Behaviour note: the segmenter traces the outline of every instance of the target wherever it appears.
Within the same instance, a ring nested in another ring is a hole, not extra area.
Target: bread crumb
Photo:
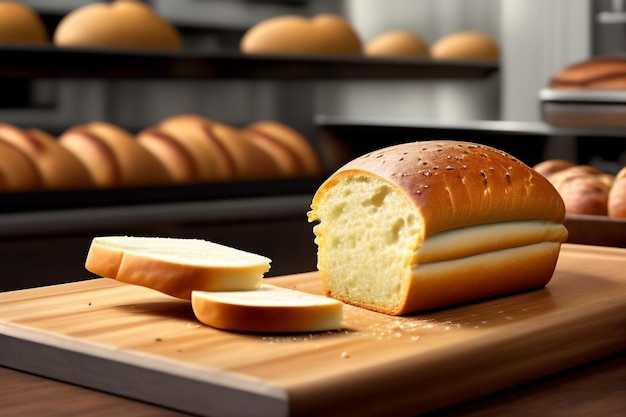
[[[341,357],[345,359],[350,357],[348,353],[344,351],[344,352],[341,353]]]

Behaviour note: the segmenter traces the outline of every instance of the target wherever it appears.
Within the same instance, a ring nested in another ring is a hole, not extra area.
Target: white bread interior
[[[565,212],[562,200],[552,185],[542,176],[511,156],[493,148],[465,142],[449,141],[426,141],[394,146],[365,155],[350,162],[333,174],[318,190],[312,202],[309,220],[317,223],[313,229],[318,250],[318,264],[325,293],[342,301],[384,313],[396,315],[437,308],[502,294],[540,287],[550,280],[557,260],[561,242],[567,238],[567,231],[562,224]]]
[[[95,274],[128,283],[148,287],[172,296],[184,299],[191,299],[192,290],[219,291],[254,290],[260,286],[263,276],[270,268],[271,260],[266,257],[208,241],[196,239],[118,236],[103,236],[94,238],[91,243],[85,264],[86,269]]]
[[[334,299],[279,287],[264,283],[256,291],[230,291],[218,292],[196,291],[192,292],[192,309],[198,320],[207,325],[226,330],[246,332],[266,332],[270,333],[289,332],[311,332],[337,329],[341,328],[343,304]]]

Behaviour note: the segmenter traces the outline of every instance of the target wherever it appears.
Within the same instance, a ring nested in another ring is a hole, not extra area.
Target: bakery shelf
[[[318,115],[315,121],[320,132],[321,148],[335,152],[341,152],[344,160],[329,162],[330,167],[355,156],[385,146],[407,141],[433,139],[448,139],[473,141],[496,147],[514,155],[529,165],[533,165],[544,160],[546,143],[550,137],[571,139],[573,145],[576,149],[578,163],[590,163],[595,156],[603,158],[616,158],[621,153],[626,151],[626,145],[623,140],[626,136],[624,129],[606,128],[589,128],[555,127],[542,122],[486,121],[465,120],[440,122],[427,120],[369,119]],[[324,158],[331,160],[332,156],[325,153]]]
[[[78,209],[87,208],[120,207],[138,205],[176,203],[198,201],[217,201],[225,199],[238,199],[265,198],[275,196],[285,196],[301,194],[313,194],[323,179],[316,177],[302,177],[271,180],[230,181],[219,182],[127,187],[98,188],[74,190],[60,190],[21,192],[8,192],[0,193],[0,214],[35,212],[49,212],[57,210]]]
[[[466,79],[487,77],[499,70],[497,63],[454,61],[445,62],[428,59],[403,59],[338,56],[303,56],[247,55],[236,52],[230,53],[214,53],[195,51],[160,52],[77,48],[59,48],[52,45],[26,47],[22,46],[5,45],[0,48],[0,77],[16,79],[49,78],[61,78],[82,79],[86,78],[171,79],[266,79],[295,80],[318,79],[322,80],[397,79]]]

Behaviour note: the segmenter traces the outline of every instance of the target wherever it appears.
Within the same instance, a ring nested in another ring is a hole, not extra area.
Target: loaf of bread
[[[55,138],[40,129],[22,129],[16,126],[0,122],[0,137],[18,148],[28,157],[39,172],[43,187],[50,190],[69,189],[85,189],[93,187],[93,181],[91,175],[80,159],[71,152],[59,144]]]
[[[622,167],[615,177],[608,196],[608,206],[607,211],[609,217],[618,218],[626,218],[626,167]]]
[[[0,135],[0,191],[5,192],[10,192],[33,191],[43,188],[43,181],[39,171],[36,166],[26,154],[10,142],[5,140]]]
[[[96,187],[109,187],[171,184],[172,180],[166,168],[147,150],[138,143],[133,135],[121,127],[105,122],[94,122],[86,124],[74,126],[68,129],[59,136],[59,143],[77,157],[89,171]]]
[[[392,315],[439,308],[493,296],[542,287],[548,283],[554,271],[562,242],[568,237],[563,223],[565,211],[563,200],[548,180],[514,157],[494,148],[468,142],[440,140],[406,143],[374,151],[350,161],[330,176],[315,193],[308,216],[309,221],[317,223],[313,228],[318,249],[318,264],[325,293],[344,302]]]
[[[311,332],[340,329],[342,324],[343,308],[343,303],[333,299],[326,297],[278,287],[264,282],[259,289],[251,291],[222,291],[218,292],[196,291],[192,292],[192,309],[197,319],[204,324],[221,329],[244,332],[283,333]]]
[[[263,276],[270,268],[270,258],[204,240],[172,238],[121,236],[101,236],[93,239],[88,252],[85,264],[86,269],[96,275],[150,288],[178,298],[190,299],[193,290],[214,291],[234,291],[259,289]]]
[[[585,165],[577,165],[570,162],[557,160],[547,160],[536,165],[535,169],[548,179],[563,198],[567,214],[600,215],[605,217],[608,213],[608,195],[614,181],[614,176],[603,172],[593,166]]]
[[[37,13],[24,3],[15,1],[0,1],[0,43],[17,43],[40,44],[47,43],[49,40],[48,32],[42,18]]]
[[[137,136],[138,142],[149,150],[169,169],[171,174],[181,182],[190,180],[195,181],[214,181],[277,178],[281,176],[281,170],[274,156],[239,130],[223,123],[216,122],[195,114],[182,114],[169,117],[156,126],[142,131]]]
[[[275,162],[284,176],[292,177],[303,176],[319,176],[322,172],[322,164],[316,152],[308,140],[295,130],[285,124],[274,121],[263,120],[250,124],[243,129],[243,133],[252,141],[262,148],[273,157]]]
[[[110,3],[98,2],[83,6],[67,14],[59,23],[53,35],[53,40],[56,46],[65,47],[85,47],[108,48],[139,49],[182,50],[182,38],[177,28],[161,17],[149,6],[143,2],[132,0],[117,0]]]
[[[615,57],[605,56],[607,57],[598,57],[575,63],[564,68],[552,76],[548,84],[549,88],[556,89],[626,89],[626,59]]]
[[[171,174],[178,182],[197,181],[215,181],[232,180],[235,176],[235,167],[232,159],[212,132],[212,121],[200,116],[189,114],[170,116],[157,125],[139,132],[137,136],[138,142],[147,149],[165,165]]]
[[[533,169],[542,175],[547,178],[556,173],[568,168],[572,167],[576,165],[575,163],[570,161],[559,159],[551,159],[540,162],[533,166]]]
[[[459,32],[450,34],[441,38],[434,43],[431,48],[431,55],[434,59],[443,60],[497,61],[500,59],[500,50],[498,44],[490,37],[484,33],[473,31]]]
[[[302,54],[333,55],[357,55],[362,54],[362,45],[359,36],[349,23],[340,16],[333,14],[321,14],[311,18],[293,15],[280,16],[264,20],[251,27],[244,35],[240,42],[240,49],[243,53],[254,54]]]
[[[430,49],[428,45],[420,36],[413,32],[406,30],[391,30],[380,34],[370,40],[367,44],[364,52],[366,56],[375,57],[390,57],[421,58],[430,56]]]

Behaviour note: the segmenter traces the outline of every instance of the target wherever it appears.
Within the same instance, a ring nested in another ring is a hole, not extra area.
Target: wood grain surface
[[[622,351],[626,346],[626,275],[626,249],[564,244],[553,280],[543,289],[405,317],[390,317],[346,305],[343,330],[312,334],[258,335],[224,332],[201,325],[194,318],[189,303],[143,288],[100,279],[0,294],[0,364],[183,411],[202,415],[367,415],[414,415],[458,403]],[[320,292],[317,273],[310,273],[272,279],[272,283],[311,292]]]

